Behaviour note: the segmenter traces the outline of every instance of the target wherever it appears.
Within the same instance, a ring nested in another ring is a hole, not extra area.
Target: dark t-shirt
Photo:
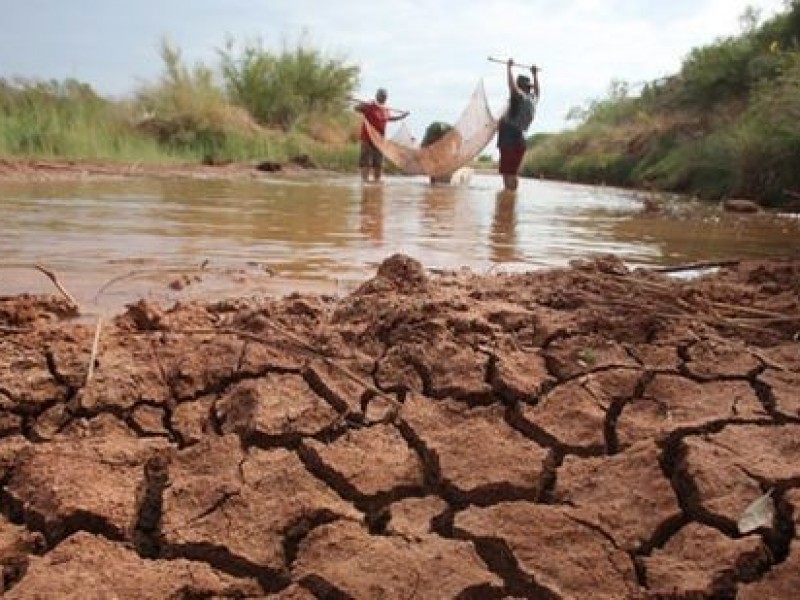
[[[536,97],[530,94],[518,93],[514,93],[510,96],[508,109],[499,122],[498,131],[498,147],[514,147],[526,144],[524,134],[533,120],[535,112]]]

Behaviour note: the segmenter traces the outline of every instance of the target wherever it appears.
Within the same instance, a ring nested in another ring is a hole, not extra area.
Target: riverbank
[[[250,179],[268,176],[301,176],[305,174],[334,174],[334,172],[319,169],[300,158],[284,162],[234,162],[212,165],[190,162],[129,163],[112,161],[18,158],[1,158],[0,163],[0,180],[11,181],[59,181],[131,177],[214,179]]]
[[[565,268],[511,275],[432,274],[412,259],[398,255],[383,262],[374,277],[343,298],[296,293],[281,299],[235,298],[216,303],[188,302],[168,306],[142,300],[116,316],[87,324],[64,295],[0,298],[1,435],[0,553],[6,597],[167,596],[178,594],[281,597],[572,597],[617,598],[673,595],[755,598],[791,598],[800,572],[800,453],[797,442],[800,431],[800,261],[743,262],[702,278],[679,280],[651,272],[631,271],[611,256]]]

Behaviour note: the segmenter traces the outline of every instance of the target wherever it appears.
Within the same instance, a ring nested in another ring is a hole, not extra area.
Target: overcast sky
[[[271,50],[294,45],[304,36],[311,47],[361,68],[360,94],[370,98],[378,86],[387,87],[390,105],[412,111],[408,126],[420,137],[431,120],[455,122],[478,81],[484,80],[492,109],[499,112],[506,97],[504,66],[488,62],[488,55],[541,65],[542,98],[532,131],[557,131],[568,126],[565,117],[570,108],[605,95],[613,78],[637,83],[675,73],[692,48],[741,32],[740,16],[751,5],[766,19],[783,8],[783,0],[461,0],[391,0],[0,0],[0,77],[57,78],[73,77],[92,84],[100,93],[116,97],[128,95],[142,83],[156,80],[163,68],[157,51],[164,36],[182,51],[186,64],[218,65],[216,51],[229,35],[240,42],[260,40]]]

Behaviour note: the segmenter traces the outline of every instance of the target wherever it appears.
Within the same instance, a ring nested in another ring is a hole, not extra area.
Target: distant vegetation
[[[219,53],[220,63],[216,69],[200,64],[190,68],[183,63],[180,51],[165,41],[160,48],[165,70],[159,80],[142,86],[129,101],[114,101],[100,97],[89,85],[73,80],[47,82],[20,80],[0,80],[0,155],[152,161],[192,160],[216,163],[232,160],[256,159],[282,162],[304,154],[320,167],[344,169],[356,167],[358,119],[346,101],[358,85],[359,68],[327,57],[301,43],[276,53],[264,49],[260,43],[247,44],[237,52],[231,40]]]
[[[553,135],[540,135],[533,139],[523,169],[523,174],[581,182],[650,188],[688,193],[710,199],[738,196],[756,199],[772,206],[800,200],[800,0],[789,0],[783,13],[761,24],[753,8],[742,15],[742,33],[693,50],[684,61],[679,74],[638,87],[620,81],[612,82],[608,97],[571,110],[569,116],[578,123],[576,129]]]
[[[356,170],[359,119],[348,100],[359,84],[360,68],[322,54],[304,41],[276,52],[265,49],[260,41],[242,44],[228,40],[214,65],[185,65],[179,50],[165,41],[160,45],[164,71],[157,81],[141,85],[129,99],[118,101],[101,97],[88,84],[73,80],[47,82],[0,78],[0,156],[51,157],[160,162],[177,160],[216,163],[241,160],[286,161],[302,155],[321,168]],[[784,12],[763,23],[752,8],[742,16],[742,33],[691,51],[678,74],[642,85],[613,81],[607,97],[569,111],[576,128],[557,134],[533,135],[522,175],[683,192],[711,199],[740,195],[773,205],[800,201],[800,0],[787,0]],[[435,122],[426,137],[440,132]],[[492,159],[486,154],[477,161],[486,164]]]

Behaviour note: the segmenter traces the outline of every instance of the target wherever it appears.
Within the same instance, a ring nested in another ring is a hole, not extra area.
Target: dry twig
[[[94,373],[94,368],[99,346],[102,322],[102,316],[98,316],[90,359],[85,381],[85,384],[88,384],[92,378]]]
[[[69,292],[62,285],[54,273],[40,264],[37,264],[33,267],[38,270],[48,277],[67,300],[76,310],[79,310],[79,304]]]

